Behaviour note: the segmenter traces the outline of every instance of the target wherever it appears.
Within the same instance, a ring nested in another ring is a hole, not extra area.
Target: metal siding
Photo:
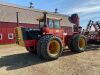
[[[2,40],[4,45],[6,42],[6,29],[4,28],[2,28],[3,38]]]
[[[0,32],[2,35],[3,38],[2,29],[2,28],[0,28]],[[0,40],[0,44],[4,43],[3,42],[2,40],[4,39]]]
[[[14,30],[17,25],[16,23],[12,22],[0,22],[0,33],[2,33],[2,37],[3,37],[1,41],[0,39],[0,44],[11,44],[16,42],[16,36]],[[34,24],[32,24],[20,23],[20,26],[31,28],[38,28],[39,26],[40,25]],[[8,39],[8,33],[13,33],[14,35],[14,39]]]
[[[15,39],[8,39],[8,33],[13,33],[15,37],[14,30],[14,28],[0,28],[0,33],[2,33],[2,40],[0,40],[0,44],[10,44],[15,43]]]
[[[8,37],[8,33],[13,32],[14,34],[14,28],[18,25],[16,23],[17,21],[16,16],[16,12],[17,12],[21,13],[19,15],[19,20],[20,26],[22,26],[32,28],[38,28],[39,24],[38,26],[39,23],[37,19],[42,18],[43,17],[43,13],[39,11],[40,12],[37,11],[24,9],[15,7],[8,6],[6,5],[1,5],[0,3],[0,32],[3,33],[3,39],[4,40],[0,41],[0,44],[15,43],[15,39],[13,40],[9,40]],[[54,17],[59,18],[63,19],[61,21],[61,26],[63,26],[65,31],[69,34],[73,33],[72,32],[72,30],[71,30],[73,26],[73,24],[69,22],[68,17],[69,16],[62,16],[58,14],[50,14],[50,12],[47,16],[49,19],[49,17],[56,18]]]
[[[0,21],[7,22],[16,22],[17,21],[16,18],[16,12],[19,12],[19,22],[22,23],[35,24],[37,25],[38,24],[38,20],[36,20],[43,17],[43,10],[41,13],[40,11],[38,12],[39,11],[30,10],[19,8],[15,7],[17,8],[5,5],[4,7],[4,5],[0,5]],[[57,18],[61,18],[62,19],[61,24],[63,26],[68,26],[72,27],[73,25],[73,24],[69,22],[68,18],[70,18],[68,16],[64,16],[57,14],[48,13],[48,15],[46,16],[54,18],[56,17]]]
[[[10,45],[10,43],[15,43],[15,39],[9,39],[8,36],[9,33],[13,33],[14,36],[14,28],[7,28],[7,35],[6,33],[7,37],[6,35],[7,41]]]
[[[13,22],[0,22],[0,27],[6,28],[4,27],[9,28],[13,28],[17,27],[17,24]],[[33,24],[23,23],[19,23],[20,27],[21,26],[32,28],[38,28],[40,26],[37,24]]]
[[[43,16],[44,15],[40,12],[37,12],[29,10],[28,10],[17,8],[6,6],[0,5],[0,18],[1,16],[0,21],[7,22],[16,22],[17,21],[16,18],[16,12],[19,12],[19,22],[22,23],[34,24],[38,24],[38,23],[37,19]]]

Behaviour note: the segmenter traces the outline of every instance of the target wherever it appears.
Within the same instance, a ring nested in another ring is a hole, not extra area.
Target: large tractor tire
[[[37,49],[37,54],[41,57],[45,59],[50,60],[56,59],[61,55],[63,48],[62,43],[60,39],[61,38],[59,38],[55,36],[49,35],[45,35],[47,36],[44,36],[41,38],[40,39],[38,42]]]
[[[37,53],[39,57],[43,58],[42,54],[41,53],[41,46],[43,42],[43,40],[48,38],[48,36],[44,37],[40,38],[40,39],[37,44]],[[52,36],[51,35],[51,37],[52,37]]]
[[[73,47],[74,51],[79,52],[79,53],[85,51],[87,45],[87,41],[84,35],[75,35],[73,39]]]
[[[73,52],[75,52],[73,44],[74,36],[73,36],[69,38],[68,41],[68,48]]]

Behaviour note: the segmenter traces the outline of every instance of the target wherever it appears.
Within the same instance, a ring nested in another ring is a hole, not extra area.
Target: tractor
[[[39,19],[38,18],[39,23],[39,27],[35,29],[22,27],[20,26],[16,27],[16,29],[15,29],[17,41],[16,42],[18,45],[26,47],[27,51],[30,53],[36,53],[39,57],[49,60],[51,60],[59,58],[66,47],[67,45],[68,47],[71,51],[79,53],[85,51],[85,49],[87,45],[87,41],[84,35],[83,36],[80,32],[81,27],[79,25],[79,18],[77,14],[72,14],[70,18],[69,16],[69,21],[72,23],[74,23],[73,30],[73,34],[69,35],[66,34],[68,33],[64,31],[64,27],[63,29],[60,24],[61,20],[62,19],[52,19],[47,18],[47,14],[48,14],[47,12],[43,12],[43,18]]]

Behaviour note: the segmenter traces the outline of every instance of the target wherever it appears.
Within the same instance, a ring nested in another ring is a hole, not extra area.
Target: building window
[[[14,39],[13,33],[9,33],[8,35],[8,39]]]
[[[2,34],[0,32],[0,40],[2,40]]]

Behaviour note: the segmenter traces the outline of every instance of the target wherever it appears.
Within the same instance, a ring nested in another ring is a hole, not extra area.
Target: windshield
[[[50,28],[53,28],[53,20],[49,20],[49,24],[48,24]]]
[[[54,20],[54,27],[56,28],[60,28],[60,21],[58,20]]]
[[[60,20],[56,20],[48,19],[48,26],[51,28],[60,28]]]

